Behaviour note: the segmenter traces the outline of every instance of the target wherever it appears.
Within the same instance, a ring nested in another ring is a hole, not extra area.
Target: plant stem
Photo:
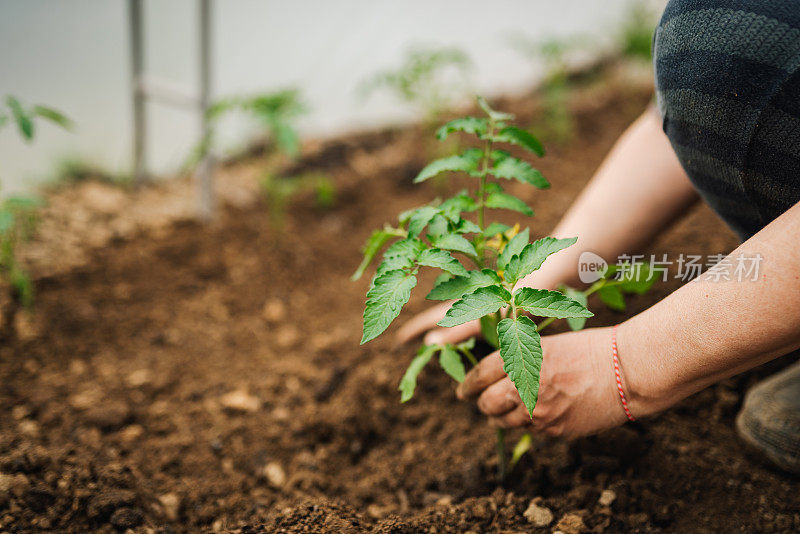
[[[549,317],[541,322],[537,327],[537,331],[540,332],[545,328],[555,321],[555,317]]]
[[[464,355],[470,362],[473,366],[477,366],[479,362],[472,352],[467,348],[461,348],[461,350]]]
[[[496,432],[497,440],[496,449],[497,447],[498,465],[498,470],[497,472],[499,481],[503,481],[507,475],[506,460],[505,430],[505,429],[499,427]]]
[[[478,225],[482,233],[485,228],[485,192],[489,171],[489,163],[492,147],[492,138],[494,134],[494,121],[489,118],[486,141],[484,147],[483,159],[478,194],[478,203],[479,207],[478,218]],[[479,243],[480,247],[478,255],[483,256],[483,236],[481,233]]]

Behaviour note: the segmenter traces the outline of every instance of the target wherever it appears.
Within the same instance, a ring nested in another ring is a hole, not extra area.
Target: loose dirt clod
[[[278,488],[284,485],[287,477],[283,468],[278,462],[269,462],[263,469],[263,473],[268,482],[274,487]]]
[[[180,515],[181,501],[179,496],[174,493],[168,493],[160,496],[159,500],[164,510],[166,517],[173,521],[177,521]]]
[[[220,399],[220,404],[225,408],[232,411],[245,412],[253,412],[258,411],[261,407],[261,400],[257,397],[244,390],[236,390],[223,395]]]
[[[579,534],[587,530],[586,526],[581,515],[574,513],[568,513],[562,517],[556,525],[555,529],[562,532],[565,534]]]
[[[617,496],[613,490],[606,489],[602,491],[597,503],[601,506],[609,506],[616,500]]]
[[[543,527],[552,523],[554,516],[550,509],[537,504],[536,500],[530,502],[530,504],[524,513],[525,518],[536,527]]]

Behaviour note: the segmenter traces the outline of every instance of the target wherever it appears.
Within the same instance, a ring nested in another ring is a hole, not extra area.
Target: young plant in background
[[[539,88],[542,101],[542,115],[534,129],[535,133],[546,140],[561,143],[568,141],[574,133],[574,119],[568,105],[570,90],[568,56],[586,47],[586,39],[581,37],[561,38],[553,38],[543,41],[531,39],[522,35],[517,35],[511,39],[511,46],[533,64],[544,63],[545,73]]]
[[[385,250],[367,295],[362,344],[380,335],[399,314],[417,283],[417,275],[421,267],[431,267],[444,271],[426,298],[434,300],[456,300],[438,325],[450,328],[472,320],[480,320],[484,339],[500,351],[504,366],[528,411],[532,413],[537,400],[542,356],[539,329],[530,316],[553,318],[584,318],[593,316],[584,305],[560,292],[517,286],[518,281],[538,269],[549,256],[575,243],[576,238],[558,239],[547,237],[530,242],[528,229],[521,231],[486,219],[488,209],[507,209],[532,217],[533,211],[525,202],[503,191],[502,180],[515,180],[542,190],[550,186],[543,175],[526,161],[512,156],[497,146],[516,145],[538,156],[545,154],[541,143],[530,133],[511,124],[513,115],[494,110],[480,97],[477,101],[485,116],[460,118],[449,122],[439,129],[437,137],[444,141],[453,131],[475,136],[482,144],[482,148],[470,148],[461,153],[433,161],[421,171],[414,181],[420,183],[444,172],[460,172],[475,178],[476,186],[471,192],[463,191],[442,202],[424,206],[401,213],[398,226],[387,226],[374,232],[365,245],[363,261],[352,278],[359,278],[374,257],[391,241],[396,241]],[[465,376],[464,357],[473,365],[478,362],[471,352],[471,342],[454,346],[422,347],[410,365],[400,384],[403,402],[412,397],[418,374],[438,351],[441,368],[458,382]],[[504,430],[498,430],[499,475],[503,477],[506,471]],[[457,254],[471,266],[470,270],[452,254]]]
[[[0,277],[8,284],[11,293],[7,309],[3,310],[3,323],[0,335],[7,337],[13,333],[15,316],[20,307],[30,307],[33,302],[33,287],[30,277],[18,260],[17,253],[18,245],[32,236],[38,216],[38,210],[42,204],[41,200],[33,196],[12,196],[0,201]],[[21,138],[26,142],[31,142],[35,135],[37,119],[43,119],[66,129],[72,128],[72,121],[60,112],[52,108],[39,105],[28,107],[23,105],[16,97],[6,96],[4,107],[0,107],[0,129],[11,122],[15,124]]]
[[[300,138],[296,128],[296,120],[307,112],[307,107],[302,101],[299,91],[294,88],[271,93],[247,97],[234,97],[218,101],[207,111],[213,124],[209,138],[203,140],[195,158],[198,162],[206,151],[211,149],[216,125],[221,118],[233,112],[242,113],[254,119],[263,127],[267,140],[274,150],[267,152],[267,157],[276,156],[288,162],[294,161],[300,153]],[[335,200],[335,187],[330,177],[320,172],[313,172],[292,176],[285,176],[275,170],[271,164],[259,181],[269,207],[271,221],[276,228],[280,228],[285,218],[286,208],[293,198],[308,191],[314,192],[317,206],[326,209],[332,206]]]
[[[619,34],[620,49],[623,56],[634,59],[650,62],[652,58],[652,53],[651,49],[654,30],[657,16],[644,1],[637,0],[630,3],[627,11],[628,16],[624,21]]]
[[[367,95],[378,89],[387,90],[400,100],[416,107],[420,112],[426,125],[434,125],[438,123],[442,114],[448,109],[454,98],[460,96],[457,87],[462,87],[466,76],[471,66],[470,58],[462,51],[451,48],[442,48],[438,49],[415,49],[407,52],[401,65],[396,69],[379,72],[361,86],[361,91]],[[454,73],[457,84],[449,83]]]

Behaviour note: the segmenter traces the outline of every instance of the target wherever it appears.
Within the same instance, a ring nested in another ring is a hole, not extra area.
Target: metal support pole
[[[142,0],[129,0],[128,4],[129,10],[129,19],[131,59],[131,86],[133,106],[133,180],[135,185],[140,185],[147,180],[146,157],[146,124],[145,95],[140,83],[143,75],[144,63],[142,12]]]
[[[199,17],[200,21],[199,42],[200,57],[199,68],[199,80],[200,84],[199,101],[199,108],[201,115],[202,126],[201,139],[205,143],[211,136],[211,126],[207,113],[210,102],[211,64],[211,0],[200,0],[200,8]],[[216,208],[215,201],[213,177],[214,163],[212,148],[209,143],[197,170],[196,177],[198,188],[200,217],[205,220],[210,220],[213,216]]]

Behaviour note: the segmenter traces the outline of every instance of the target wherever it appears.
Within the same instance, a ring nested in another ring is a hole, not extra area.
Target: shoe
[[[736,420],[736,430],[741,438],[764,458],[784,471],[800,475],[800,361],[779,373],[757,384],[747,392],[743,406]]]

